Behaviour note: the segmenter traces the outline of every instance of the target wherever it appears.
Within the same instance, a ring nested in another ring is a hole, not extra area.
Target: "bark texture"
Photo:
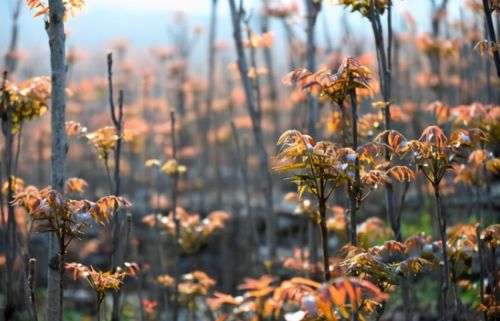
[[[65,129],[65,115],[66,95],[65,91],[66,83],[66,71],[65,64],[66,58],[64,24],[64,14],[65,8],[62,0],[49,0],[49,19],[46,23],[46,29],[49,39],[52,89],[51,112],[51,182],[52,188],[62,193],[64,192],[65,169],[65,161],[67,149],[67,141]],[[49,260],[48,277],[47,320],[62,320],[63,304],[62,286],[63,282],[59,269],[62,267],[60,260],[61,259],[56,237],[51,233],[49,237]]]

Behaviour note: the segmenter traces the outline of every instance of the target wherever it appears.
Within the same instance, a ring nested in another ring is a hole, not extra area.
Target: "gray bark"
[[[230,7],[233,26],[233,35],[237,51],[238,59],[238,65],[242,80],[247,102],[247,106],[252,122],[252,128],[255,140],[260,163],[260,170],[265,176],[265,183],[263,187],[263,191],[265,195],[266,207],[266,238],[268,249],[268,258],[272,260],[276,257],[276,215],[273,209],[272,184],[272,178],[269,170],[268,155],[265,146],[263,134],[261,126],[261,115],[260,102],[259,98],[255,99],[254,94],[254,89],[258,89],[258,85],[253,86],[248,74],[249,66],[245,54],[242,42],[241,20],[243,12],[241,7],[237,11],[235,0],[229,0]]]
[[[320,8],[320,4],[316,3],[312,0],[306,0],[307,18],[307,68],[313,72],[316,70],[316,50],[315,27]],[[316,137],[316,126],[319,116],[319,102],[312,94],[308,94],[309,118],[308,130],[311,137]],[[318,259],[317,251],[318,245],[318,241],[316,236],[317,230],[314,222],[310,221],[308,223],[308,233],[309,259],[311,264],[317,263]]]
[[[62,193],[64,192],[65,169],[65,161],[67,149],[67,141],[65,129],[65,110],[66,98],[65,89],[66,85],[65,62],[66,61],[65,52],[64,13],[65,9],[62,0],[49,0],[49,20],[46,24],[46,29],[49,39],[52,87],[51,114],[51,137],[52,141],[51,162],[51,182],[52,188]],[[63,265],[59,251],[56,236],[50,233],[49,250],[48,288],[47,309],[47,320],[62,320],[63,300],[63,282],[60,271]]]
[[[8,219],[5,234],[5,240],[6,248],[5,252],[6,262],[6,266],[5,270],[6,276],[6,299],[4,313],[5,320],[11,320],[14,316],[17,308],[16,303],[18,299],[18,293],[13,285],[14,273],[15,273],[14,264],[16,259],[18,246],[16,236],[17,225],[15,220],[14,207],[11,203],[13,197],[12,184],[12,173],[13,136],[12,129],[13,124],[12,119],[13,107],[10,101],[10,96],[4,90],[2,100],[2,109],[5,108],[5,115],[2,115],[2,129],[5,141],[5,147],[4,154],[7,185],[7,211]],[[2,89],[6,87],[7,71],[4,72]],[[1,204],[3,205],[3,198]]]

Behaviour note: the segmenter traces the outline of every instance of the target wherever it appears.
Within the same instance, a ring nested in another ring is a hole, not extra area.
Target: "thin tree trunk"
[[[67,141],[65,129],[66,79],[65,65],[66,59],[64,23],[64,16],[65,8],[62,0],[49,0],[49,19],[46,23],[46,30],[49,38],[52,88],[51,97],[51,137],[52,141],[51,164],[51,182],[52,188],[62,193],[64,192],[65,168],[65,159],[67,151]],[[48,279],[47,302],[47,320],[62,321],[63,311],[63,305],[61,287],[63,281],[59,272],[60,260],[59,253],[60,249],[57,243],[57,239],[54,233],[49,233],[49,260]]]
[[[99,297],[99,294],[98,296],[97,311],[97,321],[100,321],[101,319],[101,306],[102,302]]]
[[[17,0],[17,3],[12,15],[12,27],[9,48],[6,54],[5,59],[5,70],[8,70],[9,75],[14,73],[17,67],[18,57],[16,57],[17,53],[16,52],[17,48],[19,28],[18,23],[21,7],[23,0]]]
[[[27,282],[28,296],[28,300],[30,304],[30,307],[32,316],[32,320],[37,321],[38,321],[37,309],[36,302],[36,260],[35,258],[31,258],[28,262],[28,267],[27,276],[28,274]]]
[[[374,2],[372,2],[372,6],[370,10],[370,19],[376,44],[379,74],[384,102],[386,105],[384,112],[385,130],[391,130],[391,115],[390,110],[391,104],[392,80],[391,76],[392,68],[392,48],[393,44],[392,25],[392,1],[389,0],[387,14],[387,27],[388,31],[387,40],[387,53],[385,50],[383,38],[383,32],[379,14],[374,7]],[[394,203],[394,197],[393,184],[390,182],[385,185],[385,195],[386,211],[388,219],[394,234],[395,241],[402,242],[401,225],[402,209],[408,186],[407,184],[404,191],[399,212],[396,214]],[[408,300],[408,287],[404,280],[401,285],[402,289],[402,296],[405,315],[405,319],[409,321],[411,317]],[[385,155],[386,161],[390,161],[390,153],[387,149]],[[385,312],[385,309],[380,312]]]
[[[233,26],[233,35],[237,49],[238,61],[238,65],[244,88],[247,104],[248,111],[252,121],[252,128],[260,162],[260,171],[265,174],[263,192],[265,194],[266,212],[266,238],[268,249],[268,259],[273,260],[276,256],[276,215],[273,210],[272,177],[269,170],[268,155],[265,146],[263,134],[261,126],[261,114],[260,97],[254,98],[254,91],[257,96],[260,96],[260,91],[257,83],[254,83],[254,89],[248,74],[249,68],[243,47],[241,27],[242,7],[237,10],[235,0],[229,0],[230,7]]]
[[[492,15],[492,13],[489,4],[489,0],[483,0],[483,5],[486,23],[489,37],[489,41],[495,43],[493,44],[497,44],[496,39],[495,31],[491,15]],[[498,51],[499,50],[494,50],[493,53],[493,58],[496,68],[498,78],[500,78],[500,55]]]
[[[319,13],[321,8],[319,3],[317,3],[313,0],[306,0],[307,18],[307,65],[308,69],[314,72],[316,68],[316,50],[315,27],[317,19]],[[308,98],[310,107],[309,122],[309,133],[312,137],[316,137],[316,124],[318,120],[319,116],[319,103],[317,99],[310,94],[309,94]]]
[[[485,269],[485,261],[483,255],[483,248],[484,242],[481,238],[481,227],[479,224],[476,229],[476,237],[478,245],[478,249],[479,271],[479,292],[480,302],[481,304],[485,304],[485,293],[484,289]],[[488,320],[487,310],[483,312],[483,317],[485,321]]]
[[[5,118],[7,119],[2,122],[2,128],[5,141],[4,160],[5,158],[7,186],[7,223],[5,236],[6,254],[6,298],[4,316],[6,320],[11,320],[14,316],[16,309],[16,305],[18,293],[16,293],[13,283],[14,277],[14,265],[18,246],[16,237],[17,231],[17,226],[15,218],[14,207],[11,203],[13,196],[12,186],[13,182],[13,167],[13,143],[14,139],[12,131],[13,123],[12,125],[13,107],[11,104],[9,95],[4,90],[3,102],[6,112]],[[7,71],[4,74],[4,87],[7,76]]]
[[[440,34],[441,20],[444,20],[444,14],[446,11],[446,7],[449,0],[443,0],[440,6],[438,8],[435,0],[431,0],[432,4],[433,11],[432,18],[432,33],[434,40],[437,40]],[[441,57],[439,53],[440,52],[437,52],[429,54],[431,65],[432,70],[434,74],[438,77],[438,85],[436,91],[437,99],[441,100],[443,95],[443,90],[441,70]]]
[[[21,122],[20,125],[19,129],[17,133],[16,151],[14,160],[13,169],[13,175],[16,176],[17,176],[17,171],[20,157],[21,151],[22,142],[23,130],[23,122]]]
[[[319,204],[320,220],[321,233],[322,247],[323,254],[324,282],[328,282],[330,280],[329,261],[328,235],[327,224],[327,216],[326,218],[327,205],[326,203],[327,201],[323,195],[321,195],[321,199]],[[321,194],[324,194],[323,186],[323,182],[321,182],[321,190],[322,188]]]
[[[447,255],[446,244],[446,230],[447,226],[446,217],[442,211],[442,202],[439,185],[434,186],[436,205],[436,210],[439,228],[439,233],[442,244],[442,256],[444,264],[443,263],[442,271],[443,283],[441,291],[441,311],[443,320],[447,320],[447,294],[449,287],[449,271]]]
[[[272,47],[265,46],[263,50],[264,59],[267,70],[267,84],[270,90],[269,93],[269,98],[274,107],[277,108],[278,98],[278,91],[276,87],[276,83],[274,75],[274,67],[272,51]],[[264,14],[261,18],[262,19],[261,26],[261,30],[263,34],[269,32],[269,26],[270,20],[268,16]],[[273,119],[275,126],[275,136],[278,136],[280,133],[280,117],[278,112],[273,111]],[[263,4],[265,7],[269,7],[269,0],[263,0]]]
[[[114,158],[114,186],[111,186],[112,192],[116,196],[120,196],[121,190],[120,164],[121,156],[123,122],[123,91],[119,90],[118,106],[118,110],[116,110],[113,93],[112,70],[113,61],[111,52],[107,57],[108,75],[108,83],[110,110],[111,118],[118,138],[116,144]],[[114,270],[123,263],[123,250],[121,242],[121,236],[122,224],[121,215],[115,214],[113,218],[112,237],[112,242],[113,246],[111,256],[111,268]],[[114,291],[113,294],[112,321],[120,321],[120,305],[121,291]],[[109,177],[109,171],[107,166],[107,171]]]
[[[315,27],[318,15],[321,8],[319,1],[318,3],[312,0],[305,0],[307,13],[307,65],[308,69],[314,72],[316,68],[316,46]],[[319,103],[316,97],[309,93],[308,95],[309,115],[308,132],[311,137],[316,137],[316,126],[319,116]],[[308,234],[309,260],[311,264],[315,264],[318,260],[317,250],[318,244],[316,234],[316,224],[310,220],[308,223]]]
[[[376,47],[379,77],[381,81],[381,88],[384,101],[386,105],[384,111],[385,130],[391,130],[391,116],[390,112],[391,102],[391,67],[392,45],[392,3],[389,1],[388,8],[387,22],[388,30],[388,40],[387,51],[384,45],[383,31],[379,13],[375,7],[375,2],[372,0],[369,12],[369,17],[372,27]],[[401,237],[400,232],[400,218],[396,217],[394,206],[394,193],[392,183],[385,184],[386,190],[385,197],[387,217],[397,240]],[[389,151],[386,151],[386,160],[389,161],[390,157]]]
[[[358,202],[360,190],[360,171],[359,158],[356,153],[354,167],[355,175],[354,182],[351,186],[350,191],[350,200],[351,228],[350,239],[351,245],[356,246],[357,244],[357,228],[356,215],[359,202]],[[357,123],[358,119],[357,112],[357,101],[355,89],[350,91],[352,119],[352,146],[353,150],[357,153],[358,144]]]
[[[233,122],[231,122],[231,126],[236,149],[236,156],[242,178],[242,182],[244,191],[245,199],[245,206],[247,213],[250,225],[249,232],[248,230],[249,241],[248,243],[251,250],[251,255],[254,259],[251,262],[251,266],[255,266],[258,264],[259,260],[258,235],[256,227],[255,220],[253,212],[250,201],[249,181],[247,168],[246,163],[246,157],[243,156],[241,149],[237,130]]]
[[[180,255],[180,243],[179,245],[180,237],[180,224],[179,219],[177,215],[177,195],[178,175],[177,170],[174,174],[173,180],[172,197],[172,210],[175,228],[174,247],[174,274],[174,296],[173,317],[173,321],[177,321],[179,312],[179,281],[180,271],[179,267]],[[171,111],[170,115],[171,123],[171,131],[172,153],[172,158],[176,161],[176,153],[177,151],[176,146],[175,123],[175,112]]]
[[[207,170],[210,166],[210,150],[208,142],[208,134],[211,124],[211,118],[213,102],[215,94],[215,81],[216,59],[216,54],[215,45],[217,26],[217,6],[218,0],[212,0],[209,34],[208,53],[208,85],[205,100],[206,109],[205,114],[205,120],[202,124],[202,139],[203,163],[201,167],[203,183],[206,188],[208,188],[208,175]],[[205,193],[202,193],[201,198],[201,210],[205,210]]]

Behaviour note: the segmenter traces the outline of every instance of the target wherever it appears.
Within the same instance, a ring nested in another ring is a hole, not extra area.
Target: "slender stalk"
[[[489,41],[495,43],[493,44],[497,44],[496,38],[495,31],[492,19],[492,14],[491,9],[489,5],[489,0],[483,0],[483,6],[485,17],[488,33],[489,37]],[[498,51],[499,50],[494,50],[493,53],[493,58],[495,65],[497,73],[498,78],[500,78],[500,55]]]
[[[483,241],[481,238],[481,227],[479,224],[476,229],[476,238],[478,243],[478,247],[479,269],[479,285],[480,303],[483,304],[485,303],[485,294],[484,285],[485,273],[484,268],[483,245]],[[484,320],[488,320],[487,313],[485,310],[483,314]]]
[[[327,210],[327,200],[324,195],[324,185],[321,181],[321,196],[319,200],[320,223],[321,231],[322,248],[323,254],[324,281],[327,282],[330,280],[329,261],[328,235],[326,214]]]
[[[483,62],[484,60],[485,78],[486,83],[485,87],[485,91],[486,95],[485,94],[486,103],[493,103],[493,91],[491,77],[491,60],[489,54],[485,54],[482,58]],[[489,35],[487,23],[486,19],[485,18],[484,25],[484,31],[483,31],[485,39],[489,39]]]
[[[256,227],[254,215],[251,205],[250,200],[249,181],[248,172],[246,164],[246,158],[242,157],[242,153],[241,149],[237,130],[233,121],[231,125],[236,151],[236,156],[242,178],[242,185],[244,190],[245,200],[245,206],[247,213],[249,217],[250,225],[249,241],[248,243],[254,254],[256,264],[259,260],[258,241],[258,233]]]
[[[120,90],[118,100],[118,121],[114,124],[116,129],[116,134],[118,137],[116,144],[115,155],[115,163],[114,180],[115,184],[114,195],[118,197],[121,193],[121,177],[120,166],[121,154],[123,139],[123,105],[124,95],[122,90]]]
[[[494,224],[495,220],[495,215],[493,211],[493,206],[491,188],[491,184],[488,170],[486,166],[486,163],[483,163],[481,167],[483,167],[481,169],[483,173],[485,185],[486,209],[486,215],[484,218],[484,222],[479,221],[479,222],[482,228],[482,226],[487,226],[490,224]],[[482,150],[485,150],[485,145],[482,141],[480,146]]]
[[[216,186],[218,186],[217,190],[216,205],[217,209],[222,207],[223,199],[223,181],[221,169],[222,157],[220,156],[224,154],[223,149],[223,147],[219,139],[219,135],[217,133],[215,136],[215,141],[214,145],[213,143],[215,164],[218,164],[215,168],[216,180]]]
[[[403,304],[403,308],[405,319],[405,321],[411,321],[412,319],[411,309],[409,288],[408,283],[412,284],[405,279],[401,281],[401,287]]]
[[[264,138],[261,126],[261,110],[260,91],[257,82],[252,83],[248,75],[249,67],[245,54],[243,46],[241,26],[241,20],[243,13],[243,7],[237,10],[235,0],[229,0],[230,7],[233,26],[233,37],[236,45],[238,60],[238,65],[243,85],[246,98],[247,108],[252,121],[252,129],[254,136],[260,163],[260,171],[265,174],[263,190],[265,197],[267,225],[266,228],[266,238],[268,249],[268,259],[273,260],[276,256],[276,214],[273,209],[272,178],[269,168],[269,158],[265,146]]]
[[[20,122],[20,127],[17,134],[16,151],[13,168],[13,175],[16,176],[17,176],[17,171],[20,157],[22,141],[23,127],[24,122]]]
[[[133,246],[131,242],[131,236],[136,235],[132,225],[132,214],[127,212],[127,229],[126,227],[127,234],[126,239],[127,249],[126,253],[132,253],[133,256],[137,258],[137,246]],[[144,307],[143,285],[142,284],[141,276],[140,274],[136,276],[137,295],[139,302],[139,309],[140,321],[146,321],[146,315]],[[129,261],[129,257],[125,256],[125,260]]]
[[[0,193],[0,214],[1,218],[0,223],[1,221],[2,226],[6,226],[6,221],[7,219],[5,215],[4,206],[4,200],[3,193]],[[0,183],[2,187],[3,185],[3,164],[0,160]],[[2,105],[3,104],[0,104],[0,108]]]
[[[113,60],[112,53],[108,53],[107,60],[108,85],[110,112],[112,121],[115,128],[115,132],[118,138],[115,145],[114,162],[114,186],[113,186],[108,165],[108,159],[105,157],[105,163],[108,179],[108,183],[110,186],[110,191],[116,196],[120,195],[121,180],[120,173],[120,167],[122,140],[123,120],[123,91],[119,90],[118,104],[118,108],[115,106],[113,90],[113,70],[112,72]],[[120,265],[123,260],[122,248],[120,243],[121,225],[121,215],[114,215],[113,219],[112,240],[113,246],[111,256],[111,265],[113,271],[115,269]],[[120,317],[120,303],[121,291],[114,291],[113,296],[112,321],[119,321]]]
[[[351,228],[350,239],[351,245],[357,245],[357,230],[356,215],[358,206],[358,202],[360,190],[360,184],[359,159],[356,153],[355,160],[354,176],[354,181],[351,185],[350,192],[350,198]],[[357,100],[356,96],[355,89],[351,89],[349,94],[350,94],[351,103],[352,123],[352,146],[353,150],[357,153],[358,143],[357,124],[358,120],[357,107]]]
[[[387,301],[383,301],[379,307],[376,311],[376,316],[375,320],[378,321],[380,321],[385,311],[387,305]]]
[[[392,23],[392,1],[388,1],[387,18],[387,51],[384,46],[382,25],[380,21],[380,16],[375,6],[375,1],[371,1],[371,5],[369,11],[369,16],[375,40],[379,74],[381,85],[383,98],[386,105],[384,109],[384,114],[385,130],[391,130],[391,111],[392,71],[393,32]],[[396,213],[394,203],[394,193],[392,183],[388,182],[385,186],[385,192],[386,213],[397,242],[402,242],[401,225],[402,210],[409,184],[406,184],[401,201],[401,204],[398,213]],[[402,282],[402,294],[403,304],[405,308],[405,319],[409,321],[411,317],[409,309],[409,302],[408,289],[405,281]],[[386,161],[390,161],[390,152],[386,149],[385,157]],[[385,310],[384,308],[379,316],[381,317]]]
[[[447,226],[446,215],[443,215],[442,208],[442,201],[440,193],[440,189],[439,184],[434,184],[434,188],[436,204],[436,212],[438,221],[439,229],[439,233],[442,245],[442,255],[444,263],[442,269],[443,283],[441,291],[441,311],[443,320],[447,320],[447,294],[449,287],[449,271],[447,254],[446,245],[446,228]]]
[[[104,157],[104,162],[106,173],[107,181],[110,192],[111,194],[113,191],[113,184],[111,176],[111,170],[110,170],[108,156]]]
[[[342,146],[344,147],[348,147],[348,125],[345,107],[341,104],[340,103],[339,108],[341,112],[342,122]]]
[[[161,188],[160,181],[160,177],[158,167],[155,170],[155,183],[153,184],[156,188],[152,188],[156,193],[156,203],[155,207],[153,211],[155,219],[155,235],[157,239],[157,242],[155,242],[157,250],[157,257],[158,261],[157,272],[159,274],[163,274],[166,270],[165,266],[164,253],[164,239],[162,236],[161,232],[163,229],[159,223],[158,213],[161,213],[160,204],[160,192]],[[168,300],[167,289],[161,286],[160,287],[160,291],[157,292],[158,296],[158,302],[163,301],[163,309],[168,306],[167,298]],[[140,280],[138,280],[138,284],[141,284]]]
[[[217,26],[217,8],[218,0],[212,0],[209,31],[208,52],[208,75],[207,73],[208,83],[205,99],[205,119],[202,123],[201,127],[202,131],[201,140],[202,138],[202,151],[203,155],[201,167],[203,183],[207,186],[208,175],[207,170],[210,164],[210,150],[208,142],[208,137],[207,133],[209,132],[211,124],[211,119],[215,89],[215,85],[216,55],[215,45]],[[205,209],[205,194],[201,193],[201,209]]]
[[[65,168],[65,161],[67,150],[67,141],[65,129],[66,82],[66,68],[65,64],[66,60],[64,18],[64,14],[65,10],[63,0],[49,0],[49,18],[45,24],[46,31],[49,39],[51,70],[51,129],[52,146],[51,169],[52,172],[51,183],[53,189],[62,193],[64,192]],[[63,281],[58,270],[60,266],[59,248],[54,233],[49,233],[49,251],[48,255],[49,259],[47,299],[47,320],[62,321],[63,311],[63,294],[62,296]]]
[[[178,299],[179,295],[179,259],[180,247],[179,243],[180,239],[180,224],[179,219],[177,215],[177,194],[178,180],[179,176],[176,170],[173,176],[172,201],[172,209],[174,221],[175,228],[174,251],[174,279],[175,283],[174,290],[173,321],[178,321],[179,305]],[[176,119],[175,114],[173,110],[170,112],[171,126],[171,130],[172,156],[175,161],[176,159],[176,147],[175,124]]]
[[[321,9],[320,3],[313,0],[305,0],[306,4],[307,26],[307,66],[309,70],[314,71],[316,68],[316,48],[315,27],[317,20],[318,15]],[[310,94],[309,93],[308,98],[310,107],[309,122],[309,134],[311,137],[315,137],[316,131],[316,124],[318,120],[319,116],[319,103],[317,99]]]
[[[406,200],[407,193],[409,189],[410,183],[411,182],[407,181],[404,184],[403,192],[402,192],[399,205],[399,209],[398,214],[396,218],[396,226],[399,227],[395,232],[399,232],[395,235],[395,240],[399,242],[402,242],[402,232],[400,227],[401,225],[401,219],[404,208],[404,207]]]
[[[316,45],[315,28],[318,16],[321,8],[320,3],[312,0],[305,0],[306,8],[306,15],[307,27],[306,31],[307,39],[307,66],[309,70],[314,71],[316,68]],[[319,102],[310,92],[308,95],[309,115],[308,132],[311,137],[316,137],[316,126],[319,116]],[[318,262],[317,247],[318,247],[316,233],[316,224],[309,219],[308,226],[309,252],[309,260],[312,265]]]
[[[18,246],[16,237],[17,231],[17,226],[15,218],[14,207],[11,203],[13,196],[13,175],[12,171],[13,153],[13,139],[12,126],[13,107],[11,103],[10,98],[6,91],[4,91],[3,100],[2,104],[5,106],[5,115],[2,115],[2,129],[5,140],[5,145],[4,156],[6,169],[7,189],[7,224],[5,236],[6,252],[6,298],[4,314],[6,320],[12,319],[16,310],[17,294],[13,285],[14,273],[14,265]],[[4,79],[7,79],[7,71],[4,74]],[[2,105],[2,114],[4,109]]]
[[[16,52],[18,40],[19,29],[18,22],[22,4],[24,0],[18,0],[12,14],[12,23],[11,36],[10,41],[9,48],[5,56],[5,68],[9,74],[13,74],[17,67],[18,57],[16,57]]]
[[[98,297],[97,302],[97,321],[100,321],[101,319],[101,310],[102,300],[98,292],[97,297]]]
[[[276,105],[278,101],[278,91],[276,87],[276,83],[274,71],[274,63],[273,58],[272,47],[267,47],[262,48],[263,52],[264,59],[267,70],[267,84],[269,87],[269,98],[272,104]],[[269,27],[269,17],[265,14],[261,16],[261,28],[262,34],[268,33],[270,28]],[[273,111],[273,120],[275,124],[275,135],[279,137],[280,129],[280,120],[279,113]],[[262,0],[264,8],[269,6],[269,0]]]
[[[49,263],[53,265],[58,264],[52,267],[57,270],[59,279],[58,288],[59,298],[59,302],[63,302],[64,282],[64,277],[65,269],[64,269],[66,249],[69,242],[66,242],[66,232],[68,229],[68,221],[62,220],[63,214],[61,213],[62,209],[57,206],[53,206],[52,208],[54,212],[53,226],[54,230],[51,234],[55,235],[56,240],[58,244],[57,262],[55,261]],[[61,316],[65,312],[61,309]]]
[[[34,321],[38,321],[37,309],[36,302],[36,291],[35,293],[36,287],[36,259],[34,258],[30,258],[28,264],[28,274],[27,272],[28,277],[27,279],[29,302],[30,303],[31,315]]]
[[[384,114],[385,130],[391,130],[391,115],[390,111],[391,103],[391,80],[392,58],[392,47],[393,43],[392,26],[392,1],[388,2],[387,27],[388,38],[386,50],[384,43],[383,31],[379,12],[377,10],[375,1],[371,1],[371,5],[369,9],[369,18],[371,23],[375,41],[378,65],[378,71],[381,84],[381,89],[383,98],[386,105],[384,109]],[[392,182],[390,182],[385,185],[386,194],[385,192],[386,211],[388,219],[395,236],[400,235],[400,217],[396,216],[394,205],[394,194]],[[390,157],[390,152],[386,149],[386,160],[389,161]]]
[[[410,321],[412,320],[410,300],[409,291],[409,284],[411,284],[411,276],[409,281],[406,279],[401,280],[401,289],[403,304],[403,308],[405,319],[405,321]],[[397,217],[397,226],[401,227],[400,226],[400,221],[404,207],[407,193],[410,185],[410,181],[406,181],[404,185],[404,189],[400,200],[399,211]],[[400,228],[398,228],[399,233],[395,235],[395,240],[402,243],[402,233]]]

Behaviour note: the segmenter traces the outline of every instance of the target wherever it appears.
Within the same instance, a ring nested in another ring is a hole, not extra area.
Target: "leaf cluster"
[[[334,189],[345,184],[352,184],[354,180],[355,161],[358,159],[362,187],[371,187],[375,188],[381,184],[390,183],[390,175],[399,181],[409,181],[415,177],[414,171],[405,166],[396,166],[390,167],[384,158],[384,145],[376,141],[361,146],[355,151],[350,148],[338,147],[334,142],[322,141],[315,143],[311,137],[303,134],[296,130],[288,130],[278,139],[278,145],[282,146],[280,151],[275,158],[277,162],[273,169],[279,172],[293,172],[293,176],[288,179],[297,184],[300,197],[306,191],[320,198],[328,199]]]
[[[109,222],[109,216],[115,213],[121,207],[130,207],[131,205],[128,201],[120,197],[112,196],[105,196],[94,202],[87,200],[79,200],[67,199],[59,192],[49,187],[39,190],[32,186],[23,191],[15,194],[11,204],[24,208],[28,213],[30,218],[36,225],[36,231],[43,233],[54,233],[58,238],[63,254],[72,239],[82,237],[85,230],[94,222],[102,225]],[[75,184],[74,180],[70,180],[69,185]]]
[[[314,73],[308,69],[302,68],[297,69],[291,72],[282,79],[283,83],[290,85],[294,84],[303,89],[308,91],[317,96],[322,97],[326,96],[332,101],[341,105],[351,91],[357,88],[364,89],[370,89],[370,70],[366,67],[362,65],[353,57],[347,57],[342,62],[336,73],[327,68],[320,69]]]
[[[179,286],[179,291],[180,295],[179,299],[180,303],[187,307],[188,309],[195,310],[197,309],[197,300],[198,298],[207,296],[209,292],[215,285],[216,281],[208,276],[205,272],[198,270],[189,273],[183,274]],[[170,275],[162,275],[157,277],[157,282],[164,287],[169,288],[175,286],[175,281]]]
[[[98,154],[99,158],[107,160],[111,151],[115,150],[117,143],[121,136],[118,136],[116,128],[113,126],[107,126],[98,129],[92,132],[86,133],[82,135],[87,139],[88,139],[88,143],[92,145],[96,150]],[[134,132],[125,128],[122,132],[121,139],[126,142],[131,142],[135,138]]]
[[[221,310],[223,306],[231,309],[231,314],[220,314],[220,320],[251,320],[255,318],[268,318],[292,320],[324,320],[333,321],[349,319],[354,313],[359,314],[361,320],[365,319],[363,313],[370,313],[376,305],[389,297],[368,281],[352,277],[337,278],[326,284],[322,284],[306,278],[296,277],[283,281],[277,286],[272,284],[277,280],[274,276],[265,275],[258,279],[247,279],[238,288],[244,291],[241,296],[235,297],[222,293],[216,292],[213,298],[206,299],[208,304],[213,310]]]
[[[387,134],[388,144],[395,152],[405,157],[409,156],[411,160],[424,175],[429,182],[434,186],[438,186],[448,170],[452,169],[454,165],[466,159],[468,151],[479,141],[486,141],[486,136],[481,130],[475,129],[459,129],[454,131],[448,138],[440,127],[436,126],[430,126],[425,129],[418,140],[407,140],[399,133],[395,131],[383,132],[376,139],[380,140]]]
[[[125,262],[123,268],[119,267],[114,271],[106,271],[104,272],[96,269],[92,266],[88,267],[80,263],[72,262],[65,265],[66,270],[72,270],[73,278],[75,280],[79,278],[86,280],[92,289],[96,292],[99,302],[104,300],[106,291],[109,290],[119,291],[126,276],[130,276],[135,277],[139,271],[138,264],[134,263]]]
[[[34,77],[18,85],[10,81],[6,80],[4,86],[0,90],[0,97],[6,97],[9,99],[2,99],[0,114],[1,113],[2,124],[7,122],[7,108],[11,108],[12,112],[12,133],[16,134],[19,130],[22,122],[26,120],[31,120],[41,116],[49,109],[49,101],[51,93],[51,82],[49,77]]]
[[[224,223],[230,218],[229,214],[223,211],[215,211],[209,214],[206,218],[202,219],[198,213],[189,213],[184,209],[177,206],[176,213],[179,223],[180,232],[179,239],[179,243],[183,250],[189,253],[196,253],[200,247],[208,242],[211,237],[218,231],[224,228]],[[165,228],[170,236],[175,236],[176,232],[174,217],[172,212],[167,216],[151,214],[144,217],[142,221],[151,227],[155,227],[157,223],[161,227]]]

